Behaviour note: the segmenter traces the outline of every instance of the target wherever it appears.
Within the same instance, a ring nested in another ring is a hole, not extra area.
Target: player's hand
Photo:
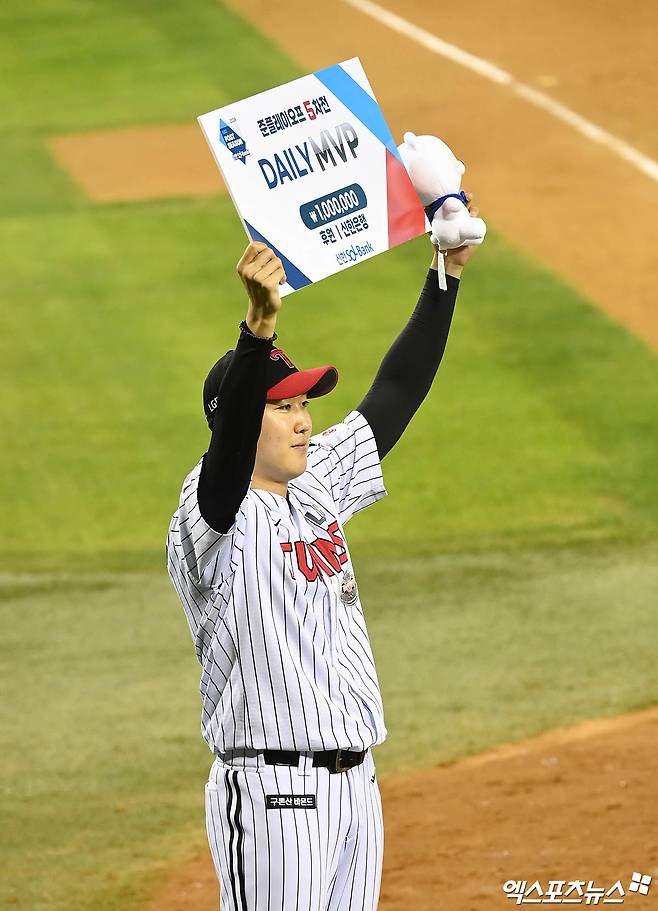
[[[282,306],[278,286],[287,279],[280,259],[264,243],[251,241],[237,265],[237,271],[246,290],[249,301],[246,321],[251,331],[259,335],[269,336],[273,335],[278,312]]]
[[[463,245],[463,246],[447,251],[445,255],[445,268],[447,274],[459,278],[464,266],[479,247],[479,245]],[[468,201],[467,207],[471,216],[476,218],[479,214],[479,210],[473,201],[473,194],[469,192],[465,192]]]

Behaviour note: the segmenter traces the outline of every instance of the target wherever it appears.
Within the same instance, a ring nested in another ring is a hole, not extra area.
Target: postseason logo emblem
[[[245,140],[239,135],[235,126],[236,122],[236,118],[230,118],[229,124],[220,118],[219,130],[221,143],[225,146],[232,155],[235,160],[242,161],[246,166],[246,158],[250,153],[247,149]]]

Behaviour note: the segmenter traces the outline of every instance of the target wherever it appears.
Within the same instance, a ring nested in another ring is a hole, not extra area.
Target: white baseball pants
[[[222,911],[376,911],[379,896],[383,854],[383,823],[380,795],[370,750],[361,765],[342,773],[331,773],[325,768],[312,768],[310,754],[303,754],[298,766],[266,766],[260,753],[241,751],[215,759],[206,788],[206,817],[209,842],[220,886]]]

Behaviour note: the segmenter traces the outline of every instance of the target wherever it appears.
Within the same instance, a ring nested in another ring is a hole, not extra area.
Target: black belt
[[[363,763],[367,751],[350,751],[342,749],[313,752],[313,767],[327,767],[331,773],[347,771]],[[295,751],[283,751],[265,750],[263,754],[265,763],[269,765],[278,765],[295,766],[299,764],[300,753]]]

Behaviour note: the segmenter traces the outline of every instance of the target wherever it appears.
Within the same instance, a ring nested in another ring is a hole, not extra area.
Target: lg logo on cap
[[[281,349],[273,349],[270,354],[270,358],[274,361],[282,360],[291,369],[295,369],[293,364]]]

